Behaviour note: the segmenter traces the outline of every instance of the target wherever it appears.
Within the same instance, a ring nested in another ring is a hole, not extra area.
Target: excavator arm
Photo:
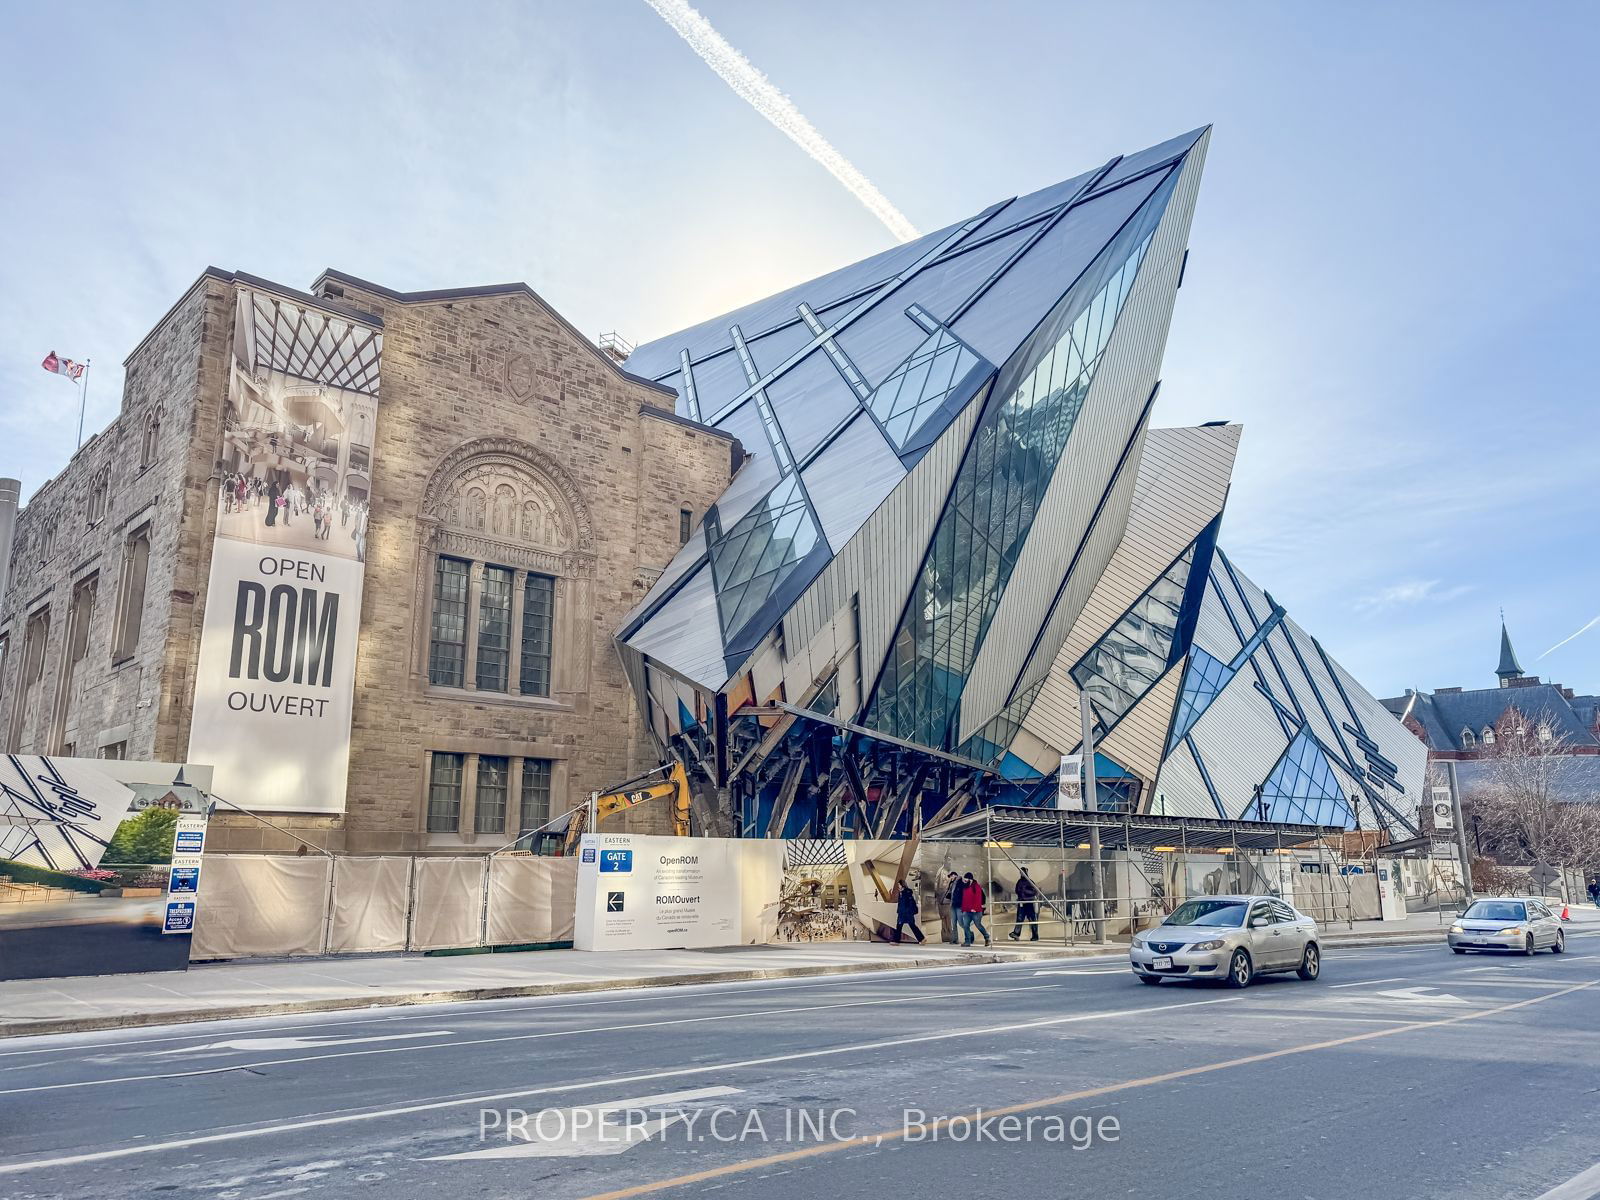
[[[661,800],[671,804],[673,831],[676,836],[688,836],[690,832],[690,802],[687,775],[681,763],[675,761],[669,766],[659,768],[607,792],[596,794],[589,809],[579,809],[569,822],[562,853],[570,855],[575,852],[582,834],[587,831],[589,811],[593,811],[595,829],[608,817],[647,802]]]

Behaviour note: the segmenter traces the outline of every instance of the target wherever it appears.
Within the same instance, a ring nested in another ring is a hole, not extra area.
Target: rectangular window
[[[523,760],[521,790],[519,832],[526,833],[542,826],[551,819],[551,782],[552,764],[550,760],[527,758]]]
[[[688,508],[680,508],[679,533],[680,545],[685,544],[689,541],[693,531],[692,518],[692,511]]]
[[[115,635],[113,641],[112,656],[114,662],[130,658],[136,653],[141,638],[150,549],[150,529],[145,526],[130,536],[125,544],[118,598]]]
[[[458,833],[464,765],[464,754],[433,752],[432,758],[427,817],[427,830],[431,833]]]
[[[520,690],[523,695],[549,696],[551,688],[551,661],[554,579],[548,576],[529,574],[524,583],[524,606],[521,636]]]
[[[509,642],[513,571],[500,567],[484,567],[479,596],[477,658],[475,669],[477,690],[505,692],[507,688],[510,647]]]
[[[478,759],[474,829],[479,833],[503,833],[505,827],[508,790],[509,761],[506,757],[482,755]]]
[[[436,568],[429,662],[429,680],[433,685],[463,687],[466,641],[466,621],[469,581],[469,564],[463,560],[441,556],[436,559]]]
[[[106,760],[124,760],[126,756],[126,741],[109,744],[100,749],[100,758]]]

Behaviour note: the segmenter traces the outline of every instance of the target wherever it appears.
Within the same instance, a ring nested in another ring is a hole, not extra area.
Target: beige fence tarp
[[[489,901],[485,945],[534,944],[572,940],[574,933],[574,910],[578,859],[572,857],[498,856],[490,860]]]
[[[320,856],[206,854],[204,860],[202,890],[197,910],[191,957],[196,960],[259,956],[313,955],[322,953],[330,859]]]
[[[484,880],[485,861],[483,857],[468,858],[420,858],[416,860],[409,949],[420,950],[466,947],[480,944],[483,928]]]
[[[329,948],[332,953],[401,951],[405,949],[410,896],[412,861],[409,857],[342,857],[336,860],[335,879]]]

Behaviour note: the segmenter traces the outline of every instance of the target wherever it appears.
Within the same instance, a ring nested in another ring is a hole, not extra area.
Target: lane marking
[[[1461,998],[1429,986],[1416,986],[1408,988],[1386,990],[1372,994],[1376,997],[1412,1004],[1430,1004],[1457,1005],[1470,1003]],[[1364,997],[1341,998],[1360,1002]]]
[[[1330,985],[1331,988],[1345,988],[1365,986],[1370,986],[1384,983],[1401,982],[1410,977],[1392,977],[1384,979],[1351,982],[1339,984]]]
[[[962,1121],[970,1129],[977,1120],[1049,1108],[1239,1067],[1425,1029],[1446,1026],[1515,1010],[1595,986],[1599,980],[1576,985],[1556,992],[1484,1010],[1279,1049],[1127,1081],[1057,1095],[1036,1100],[936,1120],[914,1128],[924,1135],[942,1130]],[[911,1128],[904,1127],[830,1143],[819,1144],[589,1196],[583,1200],[624,1200],[782,1164],[905,1139]],[[1581,1193],[1575,1191],[1554,1200],[1577,1200]],[[1549,1194],[1539,1200],[1553,1200]]]
[[[1591,1200],[1596,1194],[1600,1194],[1600,1164],[1596,1164],[1563,1183],[1542,1194],[1537,1200]]]
[[[1281,1010],[1277,1012],[1242,1012],[1234,1015],[1239,1017],[1260,1018],[1269,1018],[1275,1020],[1357,1022],[1363,1023],[1404,1025],[1412,1023],[1407,1019],[1366,1016],[1334,1015],[1311,1014],[1297,1010]]]
[[[373,1055],[412,1052],[630,1030],[849,1008],[910,1003],[922,1000],[1049,989],[1061,986],[1054,984],[1021,984],[1009,987],[911,996],[700,1016],[606,1026],[509,1035],[416,1045],[309,1055],[249,1062],[183,1071],[109,1077],[0,1089],[0,1096],[108,1085],[193,1077],[307,1062]],[[181,1053],[181,1049],[163,1053]]]
[[[324,1048],[339,1045],[455,1036],[454,1031],[438,1030],[349,1038],[317,1038],[290,1036],[280,1037],[247,1037],[199,1045],[173,1048],[151,1052],[154,1057],[222,1050],[262,1051]]]
[[[1242,1001],[1246,998],[1243,993],[1214,999],[1147,1006],[903,1037],[720,1063],[670,1068],[624,1076],[571,1082],[509,1091],[420,1102],[386,1109],[312,1117],[266,1126],[213,1133],[22,1162],[0,1163],[0,1175],[15,1174],[31,1170],[109,1160],[150,1153],[402,1116],[594,1088],[612,1087],[653,1080],[726,1071],[968,1037],[983,1036],[1076,1023]]]
[[[1052,970],[1035,970],[1032,974],[1036,976],[1084,976],[1107,975],[1131,975],[1131,967],[1115,967],[1089,970],[1060,969]]]
[[[427,1157],[421,1161],[465,1161],[495,1159],[608,1156],[621,1154],[679,1121],[686,1121],[689,1114],[679,1111],[641,1121],[632,1120],[620,1127],[607,1119],[619,1111],[631,1110],[636,1114],[691,1102],[742,1094],[742,1089],[724,1086],[711,1087],[645,1096],[555,1110],[560,1136],[543,1141],[521,1126],[522,1141],[511,1141],[509,1131],[505,1143],[482,1150]],[[546,1110],[538,1115],[541,1123],[552,1110]]]

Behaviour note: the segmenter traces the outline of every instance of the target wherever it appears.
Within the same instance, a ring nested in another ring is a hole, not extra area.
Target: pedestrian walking
[[[982,915],[985,909],[985,891],[970,871],[963,874],[957,909],[964,939],[962,945],[972,947],[974,929],[981,933],[986,947],[993,946],[989,932],[982,922]]]
[[[1015,890],[1015,896],[1017,903],[1013,929],[1009,935],[1011,940],[1018,942],[1024,925],[1031,925],[1031,941],[1039,941],[1038,910],[1039,890],[1029,875],[1028,867],[1020,867],[1020,874]]]
[[[925,936],[917,924],[916,919],[919,914],[919,904],[916,896],[908,884],[903,882],[898,886],[897,905],[897,923],[895,931],[895,939],[896,943],[904,941],[902,929],[908,925],[919,946],[925,941]]]
[[[950,871],[948,879],[938,890],[942,941],[953,944],[958,941],[957,931],[958,919],[958,892],[963,883],[960,872]]]

